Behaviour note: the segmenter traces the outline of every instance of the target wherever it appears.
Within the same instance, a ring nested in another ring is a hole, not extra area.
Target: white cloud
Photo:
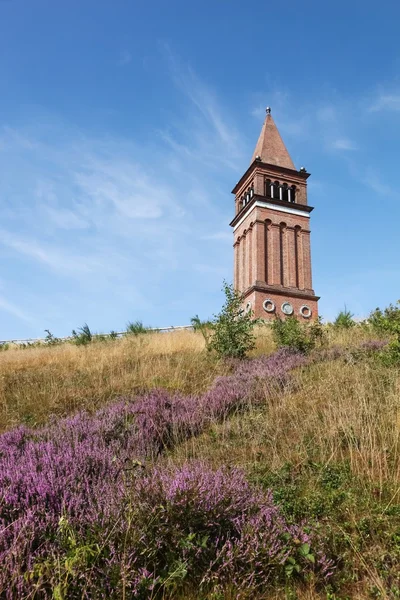
[[[123,50],[122,52],[121,50],[119,57],[117,61],[117,65],[120,66],[125,66],[132,62],[132,57],[131,53],[127,50]]]
[[[42,263],[58,272],[68,272],[73,274],[82,273],[86,273],[103,268],[101,262],[94,257],[84,256],[74,253],[63,252],[57,247],[41,243],[29,238],[16,235],[9,232],[10,231],[0,230],[0,243],[18,253],[26,256],[30,259]]]
[[[177,136],[172,134],[170,130],[163,134],[166,141],[183,155],[189,155],[193,156],[210,166],[218,167],[223,166],[236,170],[239,168],[244,155],[243,150],[243,139],[227,109],[222,107],[214,90],[205,84],[189,66],[182,64],[169,48],[168,44],[163,44],[163,50],[168,58],[173,81],[178,88],[189,100],[191,104],[196,110],[184,125],[185,131],[180,123],[175,125],[175,130],[181,139],[177,142]]]
[[[337,111],[335,107],[331,105],[325,105],[317,109],[316,114],[318,120],[323,123],[331,123],[335,121],[337,117]]]
[[[382,181],[380,177],[373,173],[371,173],[362,179],[363,183],[369,187],[375,192],[380,195],[393,198],[398,195],[386,182]]]
[[[258,120],[263,120],[261,119],[265,118],[266,107],[261,104],[260,104],[251,109],[250,114]]]
[[[208,234],[202,237],[201,239],[205,240],[216,241],[229,242],[233,243],[233,237],[232,232],[228,231],[219,231],[214,233]]]
[[[338,150],[356,150],[357,148],[356,144],[354,142],[347,138],[339,138],[335,140],[334,140],[331,145],[332,148]]]
[[[0,311],[3,311],[29,324],[30,325],[34,325],[34,320],[20,308],[6,300],[3,296],[0,296]]]
[[[375,100],[369,108],[369,112],[390,111],[400,111],[400,93],[388,94],[381,93]]]

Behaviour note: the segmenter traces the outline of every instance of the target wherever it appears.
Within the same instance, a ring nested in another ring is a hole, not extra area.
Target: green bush
[[[368,319],[369,324],[376,330],[379,332],[393,334],[400,339],[400,301],[399,299],[395,305],[391,304],[382,311],[380,308],[376,308],[370,315]]]
[[[75,344],[78,345],[86,345],[93,341],[93,335],[88,325],[85,323],[82,327],[78,329],[78,333],[76,330],[72,330],[72,336]]]
[[[47,329],[43,330],[46,332],[45,343],[47,346],[51,346],[58,345],[62,343],[62,340],[59,338],[55,337],[53,333],[49,330]]]
[[[337,316],[334,322],[334,327],[341,329],[348,329],[352,327],[356,324],[354,320],[353,321],[354,314],[352,314],[345,306],[344,310],[340,311]]]
[[[210,338],[213,328],[213,324],[211,320],[206,320],[202,321],[197,314],[191,318],[191,324],[195,332],[200,332],[205,340],[207,348],[208,347]]]
[[[126,330],[128,334],[133,335],[145,334],[149,332],[150,331],[149,327],[144,326],[142,322],[143,321],[137,320],[134,322],[129,322],[126,326]]]
[[[212,336],[208,344],[208,349],[215,351],[220,358],[244,358],[255,346],[254,326],[259,322],[253,318],[253,311],[244,312],[243,305],[243,299],[241,294],[232,287],[234,286],[224,281],[223,288],[226,300],[220,313],[213,318],[212,325]]]
[[[272,324],[273,337],[278,347],[286,347],[300,352],[307,353],[313,349],[317,343],[322,343],[323,339],[323,331],[320,318],[311,325],[300,323],[295,316],[289,316],[282,320],[278,315]]]
[[[368,319],[369,324],[379,333],[384,334],[388,334],[391,338],[391,340],[387,347],[379,354],[383,362],[388,365],[396,364],[400,363],[400,301],[399,299],[395,305],[391,304],[383,310],[379,308],[375,309],[370,315]]]

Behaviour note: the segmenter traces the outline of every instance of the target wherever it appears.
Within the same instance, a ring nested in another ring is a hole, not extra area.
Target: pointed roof
[[[295,170],[294,164],[288,152],[271,115],[271,110],[268,106],[266,110],[266,117],[256,146],[252,157],[251,164],[258,155],[262,162]]]

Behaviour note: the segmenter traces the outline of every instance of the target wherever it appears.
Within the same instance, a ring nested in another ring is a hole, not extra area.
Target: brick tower
[[[297,171],[271,116],[271,108],[266,109],[267,114],[249,167],[231,192],[235,194],[235,216],[231,223],[234,233],[234,287],[243,294],[245,310],[252,310],[257,318],[272,319],[275,315],[284,316],[293,315],[304,321],[316,319],[318,315],[318,299],[312,288],[310,238],[310,212],[314,209],[307,204],[307,180],[309,175],[304,167]]]

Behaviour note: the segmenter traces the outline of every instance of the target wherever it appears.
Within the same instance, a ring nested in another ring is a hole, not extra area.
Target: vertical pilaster
[[[248,241],[247,247],[248,253],[248,279],[247,283],[248,287],[250,287],[254,281],[253,274],[253,229],[250,227],[247,233]]]
[[[289,227],[291,228],[287,228],[287,236],[288,258],[288,285],[291,287],[297,287],[297,279],[296,274],[297,270],[296,259],[296,239],[295,241],[296,232],[294,227]]]
[[[297,247],[298,265],[298,269],[299,289],[305,290],[304,267],[304,259],[303,236],[303,232],[299,227],[297,230]]]
[[[259,172],[256,171],[255,175],[254,176],[254,194],[262,196],[264,196],[264,182],[265,176],[263,173]]]
[[[311,263],[310,237],[310,231],[302,230],[303,252],[303,257],[304,279],[304,286],[306,290],[312,290]]]
[[[234,248],[234,287],[237,291],[239,288],[239,243],[235,241]]]
[[[260,246],[264,259],[264,270],[263,279],[267,284],[271,283],[271,265],[270,267],[272,252],[272,239],[270,226],[271,222],[268,220],[266,220],[263,225],[264,233],[264,237],[262,246]]]
[[[285,287],[289,287],[289,249],[288,245],[289,241],[289,237],[287,228],[285,224],[281,224],[280,228],[281,246],[281,284]]]
[[[280,226],[276,224],[271,224],[270,228],[271,238],[271,252],[268,261],[268,267],[271,273],[271,284],[281,285],[281,258],[280,235]]]
[[[245,281],[246,273],[246,237],[247,236],[243,235],[241,240],[242,250],[242,266],[241,287],[241,292],[245,291],[246,279]]]
[[[266,264],[267,258],[265,250],[266,238],[267,233],[264,223],[256,222],[253,228],[254,234],[254,250],[253,250],[255,265],[255,280],[262,281],[266,281],[265,277]]]

